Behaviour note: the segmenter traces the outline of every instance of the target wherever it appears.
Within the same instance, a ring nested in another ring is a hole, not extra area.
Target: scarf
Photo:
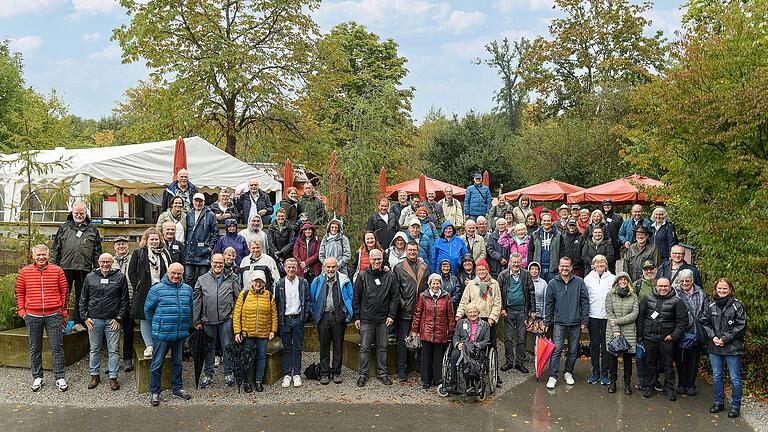
[[[619,297],[624,298],[628,296],[629,294],[629,286],[623,288],[619,286],[616,287],[616,292]]]
[[[713,297],[713,301],[714,301],[720,310],[724,309],[727,305],[728,301],[732,298],[732,294],[729,294],[723,297],[719,297],[716,293]]]
[[[519,246],[529,241],[529,239],[528,235],[526,235],[521,239],[520,239],[517,237],[516,236],[513,238],[516,244]]]
[[[482,281],[479,277],[475,277],[475,282],[478,286],[480,295],[483,300],[486,302],[491,291],[490,287],[492,279],[489,277],[487,281]]]

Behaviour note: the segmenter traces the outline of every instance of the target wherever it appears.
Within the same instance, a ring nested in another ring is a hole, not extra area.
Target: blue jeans
[[[732,408],[740,408],[742,397],[742,391],[743,383],[741,375],[741,356],[735,355],[719,355],[710,353],[709,356],[713,374],[714,396],[715,403],[724,404],[724,390],[723,367],[727,364],[730,380],[732,385],[731,404]]]
[[[246,337],[244,343],[249,346],[255,346],[255,354],[248,367],[247,377],[253,377],[255,371],[255,382],[263,382],[266,364],[266,349],[269,338],[262,338]]]
[[[152,327],[151,321],[147,320],[140,320],[140,329],[141,335],[146,347],[153,346]]]
[[[551,271],[549,267],[542,267],[542,268],[539,275],[540,278],[548,282],[549,282],[554,275]]]
[[[106,337],[108,356],[108,369],[110,378],[117,378],[120,358],[119,351],[119,342],[120,330],[115,331],[111,330],[110,323],[111,320],[101,319],[93,319],[93,329],[88,332],[90,346],[89,361],[90,375],[99,375],[100,373],[102,340]]]
[[[203,325],[204,330],[209,339],[208,350],[206,355],[204,371],[205,375],[212,377],[214,373],[215,353],[217,344],[216,342],[217,336],[223,351],[223,371],[225,375],[232,373],[232,367],[231,360],[225,348],[233,342],[233,329],[232,320],[228,319],[221,323],[213,325],[207,324]]]
[[[559,365],[562,353],[564,342],[567,338],[569,347],[564,372],[569,373],[573,373],[576,361],[578,357],[578,349],[580,341],[581,331],[580,325],[571,325],[569,326],[554,324],[553,336],[555,347],[550,362],[550,377],[559,378]]]
[[[284,324],[280,329],[280,336],[283,346],[283,352],[282,363],[284,375],[301,375],[302,352],[304,336],[304,324],[300,317],[292,318],[286,315],[284,319]]]
[[[182,389],[182,359],[184,339],[172,341],[164,341],[154,340],[154,348],[150,370],[150,392],[153,394],[161,394],[161,381],[163,362],[168,351],[171,350],[172,366],[170,377],[172,390],[175,391]]]

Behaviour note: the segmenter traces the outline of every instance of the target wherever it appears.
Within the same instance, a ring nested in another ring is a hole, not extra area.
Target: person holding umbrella
[[[278,317],[276,303],[271,291],[266,289],[266,276],[263,270],[255,270],[249,287],[240,292],[234,307],[233,318],[233,325],[236,343],[241,343],[255,347],[255,355],[251,360],[248,367],[248,379],[244,384],[244,392],[251,393],[255,387],[256,392],[264,392],[263,380],[266,363],[266,352],[268,341],[273,339],[278,329]],[[251,381],[252,377],[254,381],[252,385]]]

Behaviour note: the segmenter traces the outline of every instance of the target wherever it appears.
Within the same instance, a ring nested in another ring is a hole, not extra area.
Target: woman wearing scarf
[[[727,417],[734,418],[739,417],[742,395],[741,360],[746,351],[745,342],[746,325],[748,317],[742,303],[734,297],[734,288],[732,282],[726,278],[722,278],[717,281],[713,298],[708,304],[699,321],[706,336],[710,362],[712,368],[714,392],[714,403],[710,409],[710,413],[716,414],[724,410],[724,391],[723,368],[727,364],[732,387],[730,409]]]
[[[515,234],[511,236],[508,248],[511,254],[516,253],[520,254],[522,258],[521,265],[522,268],[527,268],[528,264],[528,251],[530,243],[530,239],[525,225],[521,223],[517,223],[511,231]]]
[[[384,267],[388,270],[392,270],[398,264],[406,260],[406,256],[405,251],[407,242],[405,233],[398,231],[393,238],[384,254]]]
[[[432,385],[438,385],[442,380],[442,360],[447,343],[452,338],[455,325],[451,295],[442,288],[443,280],[439,274],[431,274],[428,279],[429,289],[421,293],[418,298],[413,316],[411,331],[412,336],[419,335],[422,344],[420,369],[423,388],[427,389]],[[448,273],[450,277],[450,267]]]
[[[327,257],[333,257],[337,259],[338,271],[348,276],[347,268],[352,254],[348,237],[344,233],[342,220],[334,218],[328,223],[326,233],[320,242],[318,258],[322,264]]]
[[[497,281],[491,278],[488,265],[485,260],[479,260],[476,264],[476,277],[467,284],[456,312],[456,319],[457,321],[465,315],[468,304],[473,303],[478,307],[480,318],[488,323],[490,327],[490,343],[495,349],[496,345],[496,330],[501,311],[501,297],[500,288]],[[501,383],[501,378],[499,375],[499,383]]]
[[[239,266],[235,263],[237,255],[237,253],[234,247],[227,247],[223,252],[224,259],[225,263],[224,266],[224,270],[230,272],[235,273],[239,273]]]
[[[286,190],[286,194],[280,203],[280,207],[286,211],[286,222],[291,229],[295,232],[298,231],[297,221],[301,212],[298,203],[298,192],[295,187],[291,187]]]
[[[584,234],[590,224],[590,213],[588,209],[584,208],[585,209],[580,209],[578,218],[577,219],[577,226],[579,233]]]
[[[162,230],[162,223],[169,222],[176,224],[176,232],[175,237],[178,242],[185,242],[186,224],[186,214],[184,211],[184,198],[176,196],[171,201],[170,207],[159,215],[156,225],[157,230]]]
[[[441,289],[450,295],[452,303],[458,304],[463,293],[463,287],[457,277],[451,273],[451,262],[447,259],[443,259],[440,263],[440,271],[439,275],[441,278]]]
[[[707,301],[707,297],[703,290],[694,283],[694,273],[689,269],[679,270],[678,277],[679,286],[674,287],[677,297],[681,299],[686,307],[689,322],[686,331],[678,342],[675,352],[675,362],[678,380],[677,393],[692,396],[697,394],[695,382],[702,350],[699,341],[699,334],[700,330],[697,324],[703,314]]]
[[[131,311],[131,318],[140,320],[140,331],[146,348],[143,354],[145,358],[151,358],[153,353],[153,344],[151,322],[144,316],[144,305],[150,288],[161,280],[171,262],[171,258],[165,247],[160,231],[156,228],[150,226],[144,233],[139,244],[139,249],[133,252],[128,268],[128,277],[134,289]]]
[[[598,209],[591,212],[590,219],[590,223],[586,228],[583,234],[585,239],[592,237],[592,233],[594,228],[598,227],[603,228],[605,227],[605,217],[602,211]],[[605,231],[604,234],[608,234]]]
[[[301,228],[299,236],[294,243],[293,256],[298,262],[297,274],[307,280],[310,284],[314,278],[320,274],[321,268],[321,264],[319,260],[319,243],[314,226],[308,222],[304,222]]]
[[[631,395],[632,358],[634,353],[637,339],[635,323],[639,312],[639,301],[630,280],[629,275],[625,272],[619,272],[610,292],[605,300],[605,308],[608,321],[605,337],[605,343],[608,344],[615,337],[620,335],[624,337],[630,345],[630,349],[623,354],[624,374],[624,395]],[[608,393],[615,393],[617,388],[618,357],[608,353],[608,360],[609,378]]]

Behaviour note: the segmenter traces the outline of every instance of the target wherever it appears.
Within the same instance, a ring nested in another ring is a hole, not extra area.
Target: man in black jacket
[[[577,222],[573,219],[568,219],[566,226],[567,226],[566,231],[562,233],[562,238],[561,257],[564,256],[571,258],[573,265],[573,272],[575,275],[583,278],[585,274],[583,270],[583,260],[581,251],[583,242],[583,235],[577,230]]]
[[[367,230],[374,232],[379,244],[383,247],[388,247],[395,235],[399,230],[398,219],[395,215],[395,213],[389,210],[389,202],[386,198],[382,198],[379,200],[377,212],[370,216],[367,222]]]
[[[673,366],[673,356],[676,343],[685,331],[688,325],[688,317],[684,303],[676,296],[669,279],[661,278],[657,280],[655,290],[640,301],[637,325],[638,342],[643,342],[646,350],[646,358],[648,366],[656,364],[656,359],[660,356],[665,375],[664,391],[668,400],[673,401],[677,399],[674,387],[675,379],[675,374]],[[656,371],[654,367],[650,367],[645,382],[651,384],[654,380]],[[651,398],[653,389],[652,385],[646,385],[643,396],[647,398]]]
[[[391,385],[392,382],[387,373],[387,348],[388,340],[387,327],[393,324],[395,315],[397,311],[397,298],[395,291],[394,273],[383,271],[383,252],[377,249],[372,249],[369,253],[371,266],[358,274],[354,286],[353,306],[355,327],[360,331],[360,362],[359,377],[357,382],[358,388],[366,385],[371,347],[375,342],[377,357],[377,379],[385,385]]]
[[[535,292],[532,279],[527,270],[521,268],[522,256],[517,253],[511,253],[509,263],[509,268],[500,273],[498,280],[501,293],[502,307],[501,315],[504,319],[505,364],[500,369],[504,371],[514,368],[523,373],[529,372],[524,364],[526,356],[526,329],[525,322],[528,318],[535,319]],[[517,338],[513,351],[513,338],[515,334]]]
[[[129,299],[127,278],[121,271],[112,269],[113,261],[112,255],[106,253],[99,255],[98,262],[99,268],[88,274],[85,279],[80,300],[80,310],[88,331],[90,346],[89,363],[91,378],[88,388],[93,390],[100,382],[101,345],[103,340],[106,336],[108,353],[108,369],[110,381],[110,387],[113,391],[121,389],[117,379],[120,362],[119,345],[121,322],[125,320],[128,324],[128,315]]]
[[[614,207],[613,200],[609,199],[605,199],[602,203],[602,209],[604,214],[605,222],[607,229],[604,233],[605,237],[609,238],[613,244],[614,254],[614,259],[612,263],[609,259],[609,270],[616,275],[615,262],[620,259],[621,247],[619,240],[619,231],[624,221],[622,216],[614,211]]]
[[[273,212],[272,203],[268,194],[259,188],[259,183],[257,179],[250,179],[248,182],[248,190],[239,196],[236,203],[236,207],[240,214],[240,223],[247,226],[254,215],[258,213],[261,217],[263,223],[268,225],[270,222],[270,216]]]
[[[171,262],[176,262],[184,265],[184,245],[185,244],[175,239],[176,229],[176,225],[172,222],[165,222],[162,226],[163,239],[167,249],[171,258]]]

